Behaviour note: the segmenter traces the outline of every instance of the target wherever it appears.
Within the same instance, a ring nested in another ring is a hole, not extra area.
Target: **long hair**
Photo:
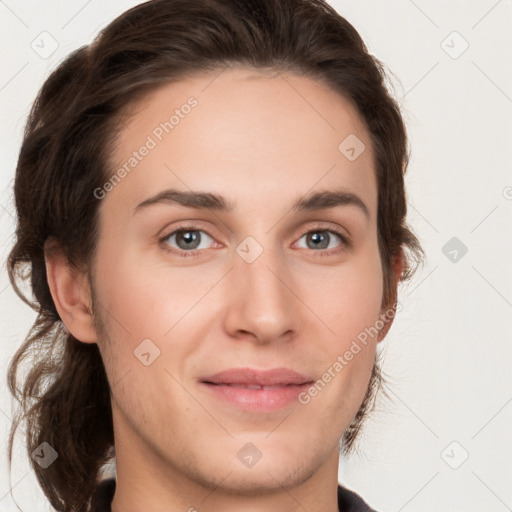
[[[422,255],[420,244],[406,224],[406,202],[404,178],[408,162],[408,147],[405,127],[398,105],[387,90],[385,68],[367,49],[357,31],[324,0],[151,0],[125,12],[100,32],[93,42],[74,51],[53,71],[40,90],[28,118],[16,170],[14,192],[17,215],[16,239],[7,261],[10,280],[17,294],[38,313],[28,336],[11,361],[8,374],[9,389],[19,403],[9,440],[9,463],[12,459],[13,438],[21,421],[26,423],[26,445],[31,463],[43,491],[55,510],[85,511],[103,466],[115,452],[109,387],[98,345],[81,343],[66,330],[53,302],[46,277],[44,245],[51,236],[58,240],[70,263],[78,268],[89,269],[98,239],[99,200],[92,193],[113,175],[108,159],[122,126],[120,118],[133,102],[161,85],[196,74],[238,64],[294,72],[321,81],[353,103],[370,134],[378,186],[378,239],[383,279],[383,307],[396,301],[396,281],[392,268],[393,258],[404,251],[405,269],[400,279],[408,279]],[[375,364],[364,402],[342,439],[344,452],[350,451],[381,381],[379,366]],[[44,469],[29,455],[45,441],[59,454],[56,461]],[[33,297],[26,297],[21,289],[28,286]],[[28,367],[21,377],[22,366]]]

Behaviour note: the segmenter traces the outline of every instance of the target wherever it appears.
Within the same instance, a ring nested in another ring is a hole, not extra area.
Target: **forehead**
[[[233,203],[257,201],[289,200],[316,188],[344,187],[364,197],[369,209],[376,210],[376,185],[372,151],[369,135],[359,114],[350,102],[318,80],[289,73],[257,70],[253,68],[234,68],[198,74],[176,82],[163,85],[132,105],[118,138],[112,158],[111,173],[125,167],[124,177],[110,194],[107,200],[134,206],[147,197],[167,187],[187,189],[208,190],[233,198]]]

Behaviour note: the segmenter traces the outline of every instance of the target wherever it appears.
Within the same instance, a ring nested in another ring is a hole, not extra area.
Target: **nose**
[[[300,317],[297,304],[301,304],[293,293],[294,283],[292,274],[287,267],[286,262],[279,252],[265,248],[260,256],[254,261],[250,263],[237,253],[233,255],[233,269],[228,273],[229,281],[226,285],[226,291],[228,298],[225,313],[224,327],[231,336],[238,338],[247,337],[260,344],[267,344],[284,338],[290,339],[297,330]]]

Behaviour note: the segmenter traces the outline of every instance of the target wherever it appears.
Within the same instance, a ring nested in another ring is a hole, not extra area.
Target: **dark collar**
[[[91,504],[90,512],[111,512],[111,503],[115,492],[116,482],[115,478],[110,478],[101,482],[97,487],[92,499]],[[338,484],[338,507],[341,512],[377,512],[370,508],[362,498],[354,492]]]

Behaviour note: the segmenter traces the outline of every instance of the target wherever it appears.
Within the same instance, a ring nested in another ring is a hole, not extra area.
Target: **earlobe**
[[[91,292],[87,278],[84,272],[78,270],[71,265],[63,250],[53,241],[47,241],[45,245],[45,261],[48,285],[56,308],[67,330],[77,339],[86,343],[94,343],[98,340],[94,327],[91,306]]]
[[[404,260],[403,251],[401,248],[400,250],[393,260],[393,265],[392,269],[394,277],[394,289],[393,298],[390,304],[386,308],[381,311],[380,319],[385,323],[379,333],[377,341],[379,342],[383,340],[386,336],[394,320],[396,312],[397,293],[397,289],[403,273],[404,267]]]

